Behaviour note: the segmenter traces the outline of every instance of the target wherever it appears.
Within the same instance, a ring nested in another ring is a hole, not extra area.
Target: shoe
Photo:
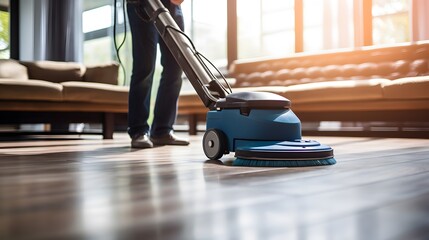
[[[150,139],[153,143],[155,145],[189,145],[189,141],[187,139],[181,138],[171,132],[167,134],[160,136],[151,136]]]
[[[153,143],[151,141],[148,136],[148,134],[144,134],[132,138],[131,143],[131,147],[134,148],[151,148],[153,147]]]

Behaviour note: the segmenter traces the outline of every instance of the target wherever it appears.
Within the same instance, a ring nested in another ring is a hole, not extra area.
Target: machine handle
[[[214,106],[219,99],[227,95],[227,93],[221,88],[208,88],[214,85],[213,81],[217,83],[213,74],[204,63],[202,59],[198,55],[189,39],[180,29],[172,17],[169,11],[165,7],[160,0],[148,0],[143,2],[143,7],[148,16],[152,19],[157,30],[171,52],[189,80],[205,106],[212,110],[216,108]]]

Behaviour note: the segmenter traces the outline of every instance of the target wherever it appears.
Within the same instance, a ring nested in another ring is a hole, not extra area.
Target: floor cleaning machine
[[[210,69],[216,69],[218,75],[225,79],[219,71],[210,61],[197,51],[190,38],[180,30],[168,11],[159,0],[142,1],[142,7],[149,17],[148,21],[153,21],[157,30],[188,78],[203,103],[209,110],[207,114],[207,127],[203,139],[203,149],[206,156],[212,160],[219,159],[225,154],[235,152],[235,159],[232,165],[239,166],[294,167],[331,165],[336,163],[332,148],[312,140],[303,140],[301,134],[301,124],[299,119],[291,110],[291,101],[277,94],[266,92],[232,92],[230,87],[226,80],[223,84]]]

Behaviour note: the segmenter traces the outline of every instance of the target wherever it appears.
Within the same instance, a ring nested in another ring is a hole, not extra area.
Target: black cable
[[[171,29],[183,35],[189,42],[194,52],[194,55],[198,58],[206,71],[212,76],[212,80],[218,82],[221,87],[228,93],[232,93],[232,89],[229,83],[224,76],[216,66],[207,58],[202,54],[198,52],[194,44],[190,38],[190,37],[185,34],[182,30],[174,28],[174,27],[169,25],[165,28]],[[219,73],[223,80],[226,84],[228,88],[227,90],[224,85],[220,83],[216,76],[211,72],[204,62],[205,61],[202,61],[200,57],[201,57],[207,62]]]
[[[121,68],[123,72],[124,81],[124,85],[126,81],[126,70],[124,65],[121,59],[119,54],[120,50],[124,44],[126,40],[127,32],[126,16],[125,7],[125,0],[122,0],[122,8],[124,20],[124,36],[119,46],[118,45],[116,39],[116,35],[117,35],[116,31],[117,31],[116,27],[117,23],[117,6],[116,4],[117,0],[113,0],[114,8],[114,15],[113,34],[113,40],[117,58]]]
[[[229,83],[226,79],[225,77],[217,67],[208,59],[203,55],[201,53],[197,52],[197,54],[204,58],[217,72],[222,78],[226,84],[228,88],[227,90],[222,84],[220,84],[225,91],[230,94],[232,93],[232,89]],[[216,79],[217,81],[217,78]]]

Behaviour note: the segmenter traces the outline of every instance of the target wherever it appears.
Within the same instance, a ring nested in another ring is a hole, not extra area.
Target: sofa
[[[234,78],[233,92],[246,91],[266,91],[280,94],[292,101],[292,109],[304,124],[303,133],[313,135],[350,135],[357,136],[418,137],[429,138],[429,40],[388,46],[375,46],[335,51],[328,51],[316,53],[299,53],[284,57],[237,60],[232,63],[229,70],[230,77]],[[191,133],[196,134],[198,121],[203,121],[207,111],[193,91],[182,92],[179,102],[179,114],[187,116],[189,120]],[[324,122],[340,122],[342,127],[338,129],[322,131],[320,125]],[[306,124],[317,127],[305,129]],[[347,126],[353,126],[358,127],[347,130]]]
[[[303,133],[310,135],[333,135],[411,137],[429,138],[429,40],[388,46],[376,46],[328,52],[292,54],[284,57],[237,60],[232,63],[229,69],[229,80],[234,92],[243,91],[264,91],[276,93],[286,97],[292,101],[292,109],[303,123]],[[0,124],[39,123],[102,123],[102,138],[111,139],[116,126],[126,125],[127,111],[128,87],[118,85],[118,67],[116,63],[94,66],[88,66],[78,63],[67,62],[37,61],[29,62],[4,59],[0,61]],[[189,134],[197,134],[198,123],[204,121],[207,111],[195,91],[191,89],[180,93],[178,112],[180,118],[185,118],[189,125]],[[320,128],[320,123],[326,121],[338,121],[344,127],[339,131],[327,131]],[[348,130],[350,124],[361,128]]]
[[[95,123],[102,124],[102,129],[98,134],[102,134],[104,139],[111,139],[116,125],[121,124],[126,124],[128,100],[128,87],[118,85],[118,63],[112,63],[101,65],[85,65],[80,63],[70,62],[44,61],[18,61],[11,59],[0,59],[0,124],[10,124],[41,123],[54,125],[72,123]]]

